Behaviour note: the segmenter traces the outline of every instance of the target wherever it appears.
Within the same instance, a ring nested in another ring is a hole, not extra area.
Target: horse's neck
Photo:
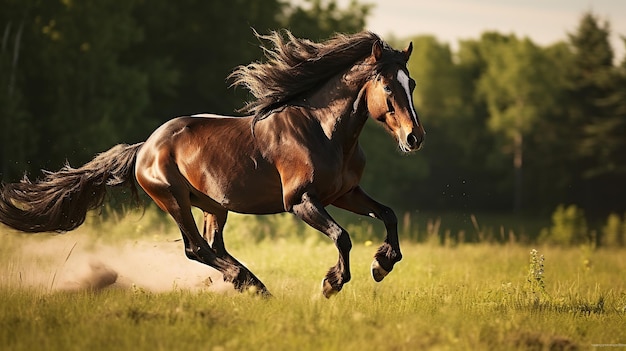
[[[355,108],[358,104],[357,100],[362,98],[359,93],[365,82],[355,82],[353,79],[355,73],[351,70],[332,78],[321,88],[307,99],[307,103],[311,108],[311,113],[316,116],[329,139],[334,139],[340,141],[347,146],[355,144],[367,118],[367,111],[361,108]]]

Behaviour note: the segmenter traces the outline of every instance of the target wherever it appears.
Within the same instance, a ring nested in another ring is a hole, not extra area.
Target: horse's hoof
[[[339,291],[334,289],[327,279],[325,278],[322,283],[322,292],[325,298],[329,299],[331,297],[337,294]]]
[[[273,295],[266,289],[261,291],[260,296],[263,298],[269,299],[273,297]]]
[[[373,260],[371,267],[371,271],[373,279],[377,282],[379,282],[383,280],[389,273],[389,272],[382,268],[377,260]]]

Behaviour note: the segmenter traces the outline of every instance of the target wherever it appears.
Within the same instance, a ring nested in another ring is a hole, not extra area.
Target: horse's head
[[[415,87],[415,82],[410,76],[406,64],[412,52],[412,43],[404,50],[400,52],[384,48],[380,41],[376,41],[373,45],[370,60],[374,62],[378,68],[377,73],[364,86],[366,95],[367,107],[370,116],[384,125],[397,141],[402,152],[410,152],[421,148],[425,133],[413,104],[412,94]]]

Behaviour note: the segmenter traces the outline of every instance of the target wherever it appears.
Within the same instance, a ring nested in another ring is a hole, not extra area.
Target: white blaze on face
[[[409,78],[407,74],[401,69],[399,69],[397,74],[397,78],[400,83],[404,89],[407,96],[407,98],[409,105],[409,109],[416,126],[420,126],[417,120],[417,115],[415,111],[413,106],[412,95],[410,91],[409,82]]]

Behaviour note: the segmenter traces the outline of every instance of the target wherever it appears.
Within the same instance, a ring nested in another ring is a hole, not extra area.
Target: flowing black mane
[[[257,37],[273,45],[269,48],[262,46],[268,61],[264,62],[257,62],[237,67],[229,76],[233,86],[242,86],[249,90],[256,100],[247,102],[240,112],[244,112],[254,114],[253,124],[269,115],[272,111],[285,106],[295,99],[313,91],[334,76],[366,58],[371,54],[373,44],[377,41],[381,43],[386,54],[392,53],[396,58],[400,52],[392,49],[375,34],[367,31],[350,35],[338,34],[323,43],[316,43],[306,39],[295,38],[289,31],[285,30],[281,32],[272,32],[268,35],[261,35],[255,32]],[[363,73],[369,75],[380,71],[383,62],[379,62],[371,71]]]

